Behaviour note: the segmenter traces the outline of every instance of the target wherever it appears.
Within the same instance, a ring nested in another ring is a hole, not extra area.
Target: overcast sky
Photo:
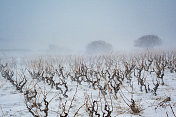
[[[163,40],[165,45],[169,47],[176,47],[176,0],[0,0],[0,49],[31,49],[33,50],[48,49],[49,45],[55,45],[59,47],[78,52],[83,51],[86,45],[90,42],[96,40],[103,40],[108,42],[112,44],[115,49],[122,49],[132,47],[134,40],[144,35],[149,34],[154,34],[159,36]]]

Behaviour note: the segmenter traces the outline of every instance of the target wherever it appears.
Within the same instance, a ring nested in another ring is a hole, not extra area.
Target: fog
[[[0,54],[2,55],[19,53],[24,54],[32,53],[39,54],[80,54],[84,53],[87,45],[93,41],[102,40],[112,44],[114,51],[135,50],[134,41],[140,37],[147,34],[154,34],[158,36],[162,39],[163,43],[160,48],[176,48],[176,32],[175,34],[176,28],[176,17],[175,13],[176,9],[176,0],[73,0],[62,0],[64,1],[58,0],[31,0],[27,1],[21,0],[0,0]]]

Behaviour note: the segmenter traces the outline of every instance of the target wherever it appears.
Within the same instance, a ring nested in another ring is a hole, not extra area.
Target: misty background
[[[21,52],[37,52],[46,53],[51,52],[58,53],[84,53],[86,47],[90,42],[98,40],[102,40],[112,44],[114,50],[116,51],[134,49],[134,41],[140,37],[147,34],[153,34],[157,35],[162,39],[163,43],[162,48],[172,48],[176,47],[176,12],[176,0],[27,0],[0,0],[0,53],[5,55],[4,51],[5,52],[10,52],[14,50]]]

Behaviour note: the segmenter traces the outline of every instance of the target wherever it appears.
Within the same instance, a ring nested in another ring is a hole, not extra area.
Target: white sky
[[[53,44],[63,48],[78,52],[83,51],[86,45],[90,42],[96,40],[103,40],[108,42],[112,44],[116,50],[122,49],[129,48],[133,47],[133,42],[138,38],[144,35],[149,34],[154,34],[159,36],[164,42],[164,46],[171,47],[175,47],[176,38],[176,0],[27,0],[0,0],[0,49],[31,49],[35,50],[42,49],[48,49],[49,44]]]

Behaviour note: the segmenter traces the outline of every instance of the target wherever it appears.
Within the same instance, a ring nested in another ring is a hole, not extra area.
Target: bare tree
[[[98,41],[93,41],[87,45],[87,46],[86,50],[88,54],[97,54],[108,53],[112,51],[112,45],[104,41],[100,40]]]
[[[162,41],[157,35],[145,35],[139,38],[140,39],[135,40],[134,44],[135,43],[134,47],[135,45],[135,47],[148,48],[153,48],[153,47],[161,45]]]

